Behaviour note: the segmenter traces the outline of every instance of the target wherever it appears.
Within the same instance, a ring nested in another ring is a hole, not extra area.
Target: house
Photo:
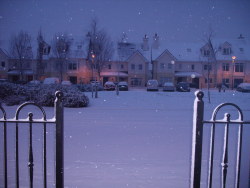
[[[7,54],[4,50],[0,48],[0,79],[8,79],[7,71],[9,68],[9,58]]]

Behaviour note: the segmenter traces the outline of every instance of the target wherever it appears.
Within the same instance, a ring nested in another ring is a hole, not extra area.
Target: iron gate
[[[8,180],[7,176],[8,176],[7,145],[7,128],[8,124],[15,124],[15,174],[16,188],[19,188],[19,126],[24,123],[29,124],[29,155],[28,159],[29,177],[29,184],[31,188],[33,187],[33,171],[34,161],[33,157],[32,132],[32,128],[33,124],[43,124],[43,180],[44,188],[48,187],[47,186],[47,160],[46,156],[47,152],[46,141],[47,140],[46,135],[46,130],[47,124],[55,124],[55,143],[56,147],[55,156],[56,154],[55,164],[56,178],[55,182],[56,188],[64,188],[64,165],[63,167],[64,161],[64,144],[63,140],[64,134],[63,130],[64,126],[63,115],[63,106],[62,101],[63,93],[59,91],[55,92],[56,98],[54,104],[54,118],[50,119],[46,119],[46,113],[42,107],[32,102],[28,102],[24,103],[18,107],[15,116],[15,118],[11,119],[7,119],[6,112],[0,103],[0,110],[3,116],[0,120],[0,123],[3,124],[3,142],[4,146],[3,150],[4,150],[3,156],[4,162],[4,188],[8,188]],[[39,108],[43,115],[42,119],[33,119],[33,113],[30,112],[27,119],[19,119],[19,115],[21,111],[24,107],[29,105],[34,106]]]
[[[229,145],[228,147],[229,139],[228,137],[229,133],[229,126],[233,124],[238,124],[237,153],[236,160],[235,183],[235,188],[239,188],[240,184],[241,161],[242,141],[242,133],[244,124],[250,124],[250,121],[243,121],[243,115],[242,111],[236,104],[230,103],[225,103],[217,106],[214,110],[211,120],[204,120],[203,115],[204,117],[204,105],[203,98],[204,94],[201,90],[196,93],[196,98],[194,102],[193,126],[192,147],[191,175],[190,184],[190,188],[200,188],[201,179],[202,155],[202,150],[203,128],[204,124],[210,124],[211,126],[210,131],[209,156],[208,172],[207,179],[207,187],[210,188],[212,187],[212,181],[214,157],[215,128],[216,124],[225,124],[224,133],[223,153],[221,165],[221,187],[224,188],[226,187],[227,174],[228,168],[228,155]],[[231,120],[231,115],[228,113],[226,113],[224,118],[219,120],[217,119],[217,115],[220,110],[226,106],[230,106],[234,108],[238,111],[238,119],[234,120]]]

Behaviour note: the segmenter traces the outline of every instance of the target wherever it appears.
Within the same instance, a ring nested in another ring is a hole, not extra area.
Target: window
[[[162,63],[160,65],[160,69],[164,69],[165,65],[166,64]]]
[[[108,64],[108,69],[111,69],[112,68],[111,64]]]
[[[195,69],[195,65],[193,63],[191,66],[192,71],[193,70]]]
[[[231,48],[223,48],[223,55],[230,55],[231,53]]]
[[[124,69],[124,65],[122,63],[121,65],[121,69]]]
[[[69,63],[68,65],[68,69],[71,70],[77,70],[77,64],[75,63]]]
[[[212,78],[209,79],[209,83],[212,83]],[[206,77],[205,79],[205,83],[207,83],[208,81]]]
[[[187,52],[191,52],[191,48],[187,48]]]
[[[139,64],[138,66],[139,70],[142,70],[143,68],[142,64]]]
[[[131,64],[131,69],[134,70],[135,70],[135,64]]]
[[[243,53],[244,52],[244,48],[239,48],[240,52]]]
[[[1,67],[5,67],[6,66],[5,61],[2,61],[1,63]]]
[[[79,50],[82,49],[82,45],[77,45],[77,49]]]
[[[212,70],[212,66],[210,65],[205,64],[203,68],[205,70],[210,70],[211,71]]]
[[[207,57],[210,56],[210,50],[203,50],[203,55]]]
[[[243,72],[244,70],[244,64],[242,63],[235,63],[235,72]]]
[[[229,63],[223,63],[222,66],[223,71],[229,71]]]
[[[172,69],[172,63],[168,63],[168,69]]]
[[[225,84],[227,84],[228,86],[229,82],[229,79],[228,78],[224,78],[223,80],[222,78],[222,83]]]

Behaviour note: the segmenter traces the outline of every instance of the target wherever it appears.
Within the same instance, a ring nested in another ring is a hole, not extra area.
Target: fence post
[[[204,95],[205,94],[201,91],[197,91],[196,93],[195,91],[196,98],[194,102],[193,122],[192,144],[192,150],[191,167],[191,171],[190,188],[200,188],[201,173],[202,147],[203,126],[204,104],[204,103],[202,99]]]
[[[63,93],[60,91],[58,91],[54,94],[56,95],[55,106],[55,111],[56,129],[56,188],[63,188],[64,186],[64,112],[62,100],[63,96]]]

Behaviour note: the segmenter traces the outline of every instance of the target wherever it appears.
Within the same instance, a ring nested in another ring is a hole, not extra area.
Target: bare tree
[[[207,51],[206,55],[207,59],[207,85],[208,95],[209,103],[211,102],[210,95],[210,87],[211,73],[212,68],[213,70],[213,77],[214,87],[217,87],[217,59],[216,57],[217,51],[214,45],[212,39],[213,41],[214,36],[214,32],[210,29],[206,36],[204,41],[207,47]]]
[[[40,29],[37,36],[37,45],[38,43],[37,52],[37,58],[36,75],[36,79],[39,79],[44,73],[45,65],[44,67],[43,59],[43,55],[48,55],[50,52],[50,46],[45,42],[41,29]]]
[[[99,29],[98,26],[97,19],[93,19],[90,25],[90,29],[87,35],[89,41],[88,50],[87,48],[88,53],[87,62],[88,66],[92,69],[92,73],[94,68],[96,70],[100,79],[100,74],[103,69],[108,61],[112,58],[114,50],[114,46],[113,43],[108,35],[103,29]]]
[[[60,81],[64,80],[63,79],[63,74],[66,72],[67,68],[67,59],[69,55],[70,51],[71,44],[71,40],[69,36],[67,34],[63,34],[57,33],[59,34],[55,34],[52,42],[52,46],[53,54],[55,55],[56,61],[56,68],[58,69],[60,76]]]
[[[27,32],[21,31],[16,35],[13,35],[10,40],[10,50],[12,57],[17,59],[18,60],[17,65],[17,67],[20,71],[20,81],[24,81],[24,76],[25,61],[31,60],[33,57],[32,49],[31,44],[31,37]]]

